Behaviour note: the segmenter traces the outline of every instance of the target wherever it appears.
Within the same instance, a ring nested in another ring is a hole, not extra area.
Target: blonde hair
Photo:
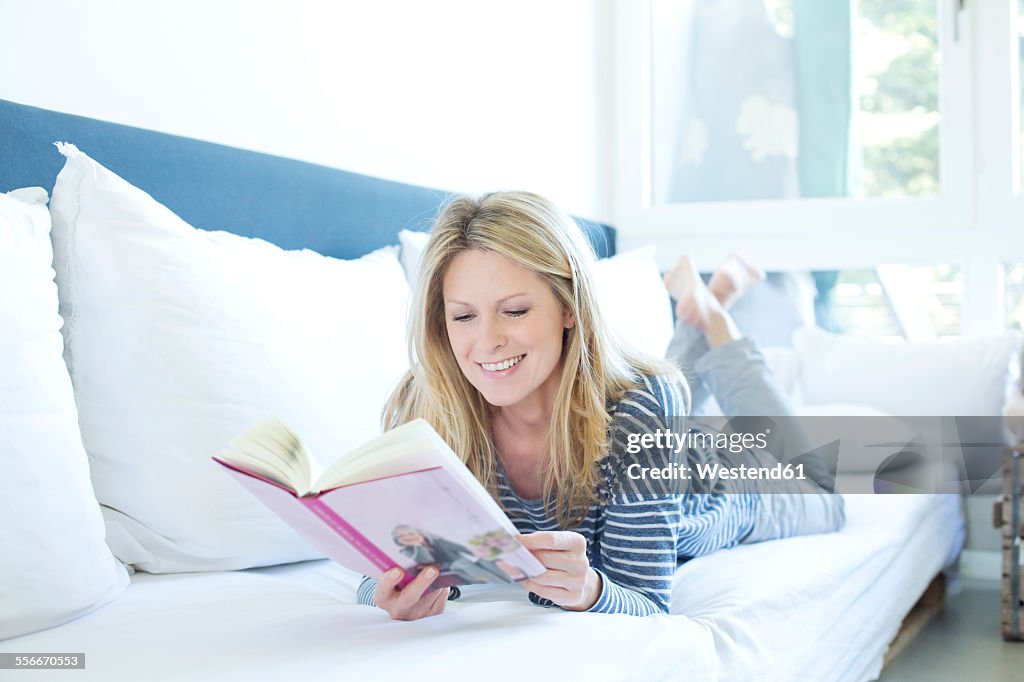
[[[385,430],[419,417],[425,419],[446,440],[491,494],[497,499],[497,454],[490,426],[493,409],[463,375],[449,344],[443,300],[443,281],[449,265],[458,254],[473,249],[497,253],[545,279],[563,310],[571,312],[576,324],[564,332],[563,353],[564,361],[549,430],[549,464],[543,479],[543,498],[550,509],[552,502],[561,528],[576,526],[598,499],[599,463],[608,453],[611,419],[607,405],[637,385],[638,375],[675,374],[685,386],[677,368],[667,362],[642,358],[624,348],[610,333],[602,318],[592,282],[591,264],[595,259],[593,250],[572,218],[539,195],[521,192],[494,192],[481,197],[455,196],[440,211],[421,261],[411,309],[409,336],[410,370],[390,397],[382,416]]]

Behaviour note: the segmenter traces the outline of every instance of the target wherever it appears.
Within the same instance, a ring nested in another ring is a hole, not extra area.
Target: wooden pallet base
[[[920,598],[904,619],[896,636],[890,645],[883,662],[883,667],[901,653],[907,646],[943,608],[946,590],[945,576],[941,573],[933,579]]]
[[[998,506],[1001,516],[992,520],[1001,522],[1003,548],[1002,595],[1001,617],[1003,637],[1008,641],[1024,641],[1024,549],[1021,544],[1024,539],[1024,500],[1022,494],[1024,490],[1024,446],[1019,445],[1007,451],[1004,470],[1004,487],[1002,500]]]

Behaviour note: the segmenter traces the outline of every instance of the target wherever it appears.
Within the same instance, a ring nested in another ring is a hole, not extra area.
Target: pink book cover
[[[436,566],[440,572],[430,589],[467,584],[506,584],[542,574],[546,568],[506,529],[512,525],[505,519],[498,519],[474,498],[443,466],[351,484],[305,497],[238,466],[214,457],[234,478],[326,556],[346,568],[376,578],[397,565],[406,571],[402,586],[413,579],[425,566]]]

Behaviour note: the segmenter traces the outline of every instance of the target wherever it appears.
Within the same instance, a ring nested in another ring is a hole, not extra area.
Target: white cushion
[[[794,341],[800,360],[800,383],[804,402],[808,404],[843,403],[865,405],[896,415],[964,416],[997,416],[1002,414],[1011,367],[1021,341],[1017,333],[1008,333],[982,338],[967,338],[929,342],[890,342],[853,336],[832,334],[816,328],[803,328],[795,334]]]
[[[105,545],[103,520],[89,478],[89,466],[80,435],[71,383],[62,358],[61,320],[58,314],[58,299],[51,262],[50,223],[45,190],[33,188],[0,195],[0,435],[0,640],[61,624],[116,599],[128,584],[128,574]]]
[[[823,448],[838,447],[837,474],[875,474],[880,467],[914,440],[916,433],[905,421],[881,410],[863,405],[831,403],[818,405],[804,405],[797,408],[798,422],[805,433],[812,448]]]
[[[620,339],[642,353],[660,358],[664,356],[673,333],[671,302],[656,263],[654,247],[645,247],[596,261],[593,270],[598,299],[607,322]],[[429,233],[403,230],[399,233],[402,263],[410,283],[414,285],[422,255],[429,239]]]
[[[430,237],[430,232],[412,231],[404,229],[399,232],[399,238],[401,251],[400,258],[405,274],[410,285],[414,284],[419,268],[419,264]]]
[[[393,246],[348,262],[305,251],[285,251],[262,240],[194,229],[150,197],[70,145],[60,145],[67,161],[57,180],[52,203],[56,263],[63,310],[67,311],[68,362],[78,401],[83,441],[92,459],[94,485],[108,524],[108,541],[119,559],[150,572],[233,569],[311,559],[318,554],[211,461],[232,436],[273,412],[291,422],[323,464],[379,433],[382,404],[406,366],[405,329],[408,288]]]
[[[671,301],[656,263],[654,247],[644,247],[596,261],[594,268],[595,287],[602,312],[613,331],[629,345],[645,354],[663,359],[674,332]]]

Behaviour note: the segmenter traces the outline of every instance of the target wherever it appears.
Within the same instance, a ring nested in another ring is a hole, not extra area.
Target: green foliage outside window
[[[904,47],[884,68],[864,76],[875,83],[875,91],[860,93],[860,111],[907,122],[915,119],[920,122],[918,130],[894,138],[887,144],[863,145],[864,169],[859,195],[869,197],[912,196],[933,195],[939,193],[939,154],[938,117],[933,112],[939,112],[939,62],[937,6],[935,0],[856,0],[856,16],[868,23],[877,33],[879,43]],[[867,62],[854,54],[854,65]],[[855,39],[855,50],[860,47]]]

